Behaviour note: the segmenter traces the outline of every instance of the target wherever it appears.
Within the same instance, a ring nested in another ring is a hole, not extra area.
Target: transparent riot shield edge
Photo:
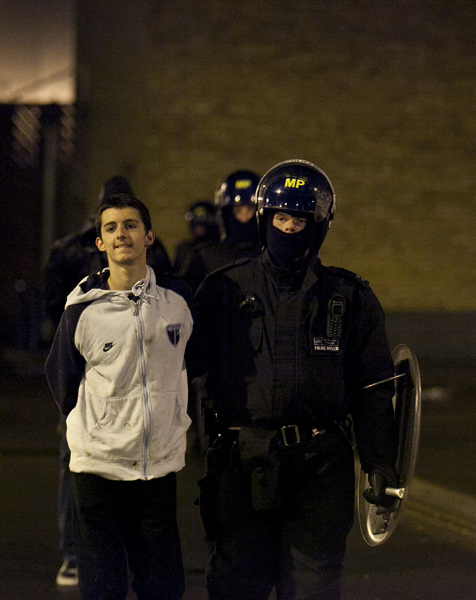
[[[398,427],[399,440],[396,469],[400,484],[399,488],[392,490],[392,494],[400,499],[396,512],[379,514],[377,506],[369,503],[363,498],[363,491],[369,487],[367,474],[361,469],[358,477],[357,502],[359,523],[362,535],[366,543],[371,546],[376,546],[386,542],[395,530],[403,508],[408,500],[415,470],[420,436],[421,402],[421,383],[420,372],[417,358],[413,351],[405,344],[401,344],[394,349],[392,356],[395,367],[395,393],[393,400]]]

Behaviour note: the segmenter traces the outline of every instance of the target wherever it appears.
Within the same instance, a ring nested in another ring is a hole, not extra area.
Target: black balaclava
[[[303,260],[311,257],[313,253],[311,250],[314,246],[316,232],[313,220],[308,218],[305,228],[299,232],[295,233],[285,233],[272,224],[272,214],[270,214],[267,220],[267,247],[272,260],[279,268],[291,268],[299,266]]]

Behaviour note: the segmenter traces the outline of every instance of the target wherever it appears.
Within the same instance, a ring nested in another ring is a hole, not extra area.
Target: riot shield
[[[408,346],[401,344],[394,349],[392,356],[395,367],[395,393],[393,399],[396,420],[398,428],[398,449],[396,467],[399,484],[398,488],[387,488],[386,493],[397,498],[397,508],[392,512],[385,512],[384,508],[368,503],[363,496],[363,491],[369,487],[367,474],[361,469],[358,479],[358,493],[357,498],[359,523],[364,540],[371,546],[377,546],[387,541],[396,528],[402,510],[409,497],[416,464],[420,431],[421,403],[421,383],[419,367],[416,356]],[[378,385],[384,382],[378,382],[368,385],[365,389]]]

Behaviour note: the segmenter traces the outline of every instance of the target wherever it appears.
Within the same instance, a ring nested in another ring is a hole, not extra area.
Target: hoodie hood
[[[91,302],[106,297],[126,297],[131,295],[144,298],[151,297],[157,297],[156,277],[152,268],[147,265],[147,270],[146,277],[136,282],[131,290],[110,290],[107,286],[107,280],[109,276],[109,268],[105,268],[101,272],[85,277],[67,297],[65,308],[72,305]],[[154,295],[149,294],[150,290],[154,290]]]

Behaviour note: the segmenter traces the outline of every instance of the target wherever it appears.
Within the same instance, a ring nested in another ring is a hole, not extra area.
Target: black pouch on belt
[[[276,431],[272,431],[249,427],[241,427],[239,434],[239,442],[241,465],[244,470],[250,472],[251,482],[251,491],[253,508],[257,511],[269,510],[273,507],[275,498],[278,481],[278,459],[276,451],[271,448],[271,440],[276,436]]]

